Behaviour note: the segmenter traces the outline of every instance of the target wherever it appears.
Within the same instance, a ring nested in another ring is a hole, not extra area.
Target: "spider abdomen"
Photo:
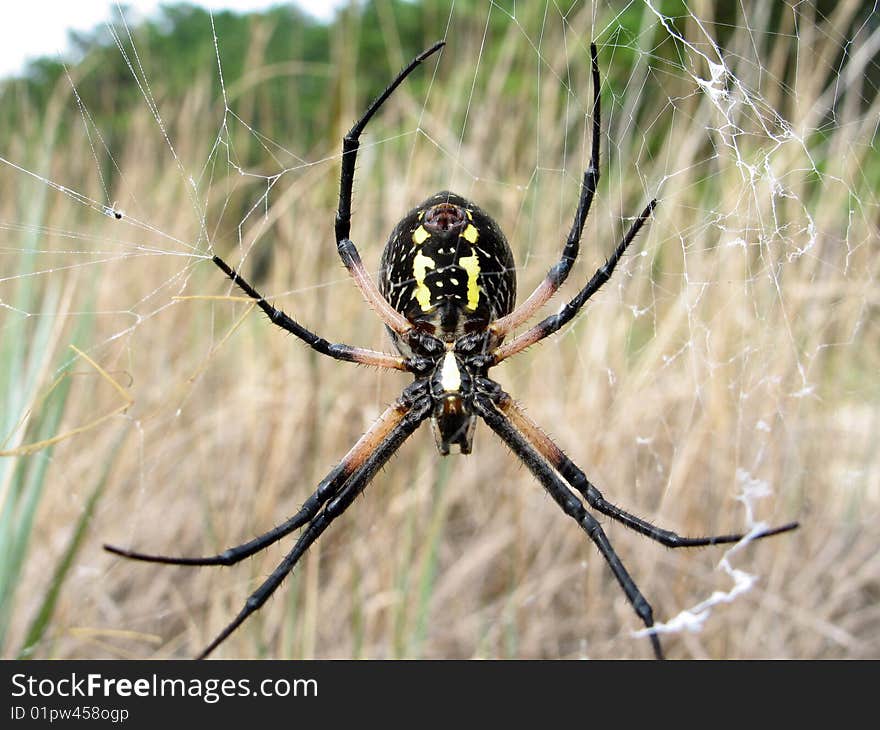
[[[484,329],[491,321],[507,314],[513,309],[516,291],[516,280],[512,253],[504,235],[493,219],[471,202],[451,192],[443,191],[432,196],[408,213],[395,227],[383,252],[379,280],[380,292],[395,309],[420,328],[450,343],[465,333]]]

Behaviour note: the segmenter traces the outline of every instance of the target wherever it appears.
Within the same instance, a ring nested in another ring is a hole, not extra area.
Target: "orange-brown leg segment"
[[[747,535],[740,533],[702,537],[683,537],[674,532],[657,527],[607,501],[596,487],[589,481],[585,475],[541,429],[529,418],[518,404],[505,392],[496,397],[496,405],[529,442],[566,481],[583,496],[589,505],[598,511],[622,523],[628,527],[670,548],[706,546],[739,542]],[[777,527],[768,529],[751,536],[750,539],[759,539],[786,532],[798,528],[797,521]]]
[[[396,403],[387,409],[333,470],[321,482],[299,511],[281,525],[250,541],[211,557],[174,557],[145,554],[105,545],[105,549],[121,556],[142,561],[181,565],[232,565],[272,544],[303,525],[308,525],[291,551],[265,582],[249,597],[240,613],[208,646],[197,658],[205,658],[252,614],[259,609],[293,569],[307,549],[336,517],[340,515],[365,488],[377,472],[431,413],[431,402],[426,383],[422,381],[411,384]]]
[[[475,409],[486,422],[507,444],[536,477],[567,514],[576,520],[599,549],[637,614],[649,630],[653,625],[652,609],[619,559],[598,522],[587,511],[571,489],[578,491],[591,507],[642,534],[669,547],[695,547],[738,542],[747,536],[736,534],[691,538],[658,528],[608,502],[582,472],[494,381],[483,378],[477,384],[478,391],[474,403]],[[752,539],[759,539],[796,529],[799,523],[793,522],[779,527],[768,529],[748,537]],[[655,655],[658,659],[664,657],[658,636],[651,632],[650,637]]]
[[[322,509],[310,521],[293,548],[273,572],[250,596],[239,613],[202,652],[197,658],[201,659],[206,657],[247,619],[250,615],[259,610],[295,567],[301,557],[330,524],[346,510],[369,483],[375,474],[399,448],[403,443],[431,413],[431,397],[423,394],[402,413],[398,412],[390,419],[395,423],[370,454],[360,450],[358,459],[345,459],[352,462],[360,461],[360,465],[356,468],[335,495],[329,498]],[[414,384],[424,391],[424,383]],[[410,385],[409,393],[414,392]]]
[[[441,49],[446,44],[441,41],[426,50],[410,62],[378,97],[373,101],[364,114],[353,126],[343,139],[339,200],[335,223],[335,232],[338,252],[344,264],[368,303],[390,329],[399,335],[411,329],[413,325],[389,304],[382,295],[363,265],[355,245],[350,239],[350,229],[352,192],[356,160],[360,136],[370,119],[412,71],[426,59]]]
[[[589,298],[599,290],[610,278],[614,270],[624,253],[655,208],[657,201],[652,200],[633,223],[609,259],[594,274],[585,287],[556,314],[549,316],[530,329],[508,342],[495,349],[491,354],[491,365],[496,365],[559,330],[577,314]]]
[[[379,452],[385,441],[393,435],[412,408],[413,398],[405,395],[382,413],[369,429],[355,444],[337,466],[328,473],[297,513],[281,524],[261,535],[245,543],[228,549],[214,556],[182,557],[146,554],[110,545],[103,545],[107,551],[130,559],[156,563],[193,566],[232,565],[255,554],[311,521],[327,501],[338,495],[348,480],[367,463],[372,454]]]
[[[335,359],[390,369],[410,371],[409,362],[404,358],[363,348],[337,343],[331,343],[299,324],[285,313],[268,303],[259,292],[219,257],[215,255],[211,260],[268,315],[272,323],[295,335],[317,351]]]
[[[600,81],[596,45],[591,43],[590,50],[594,98],[593,102],[590,163],[583,176],[580,198],[575,217],[560,259],[549,271],[544,280],[522,304],[509,314],[495,321],[491,326],[491,331],[498,337],[505,336],[533,317],[536,313],[556,292],[566,279],[578,255],[583,230],[593,199],[599,179],[601,121],[600,98]]]
[[[489,426],[513,451],[528,468],[567,515],[576,521],[599,550],[638,616],[647,628],[651,629],[654,624],[652,608],[641,592],[616,553],[598,521],[585,509],[581,501],[559,477],[551,466],[530,441],[492,401],[503,400],[504,395],[497,386],[492,396],[480,393],[475,397],[474,408]],[[664,659],[660,638],[653,631],[649,636],[656,659]]]
[[[381,294],[375,282],[365,268],[354,243],[350,240],[345,239],[337,243],[337,249],[342,260],[368,304],[380,318],[391,330],[400,335],[412,329],[413,325],[401,314],[395,310],[387,300]]]

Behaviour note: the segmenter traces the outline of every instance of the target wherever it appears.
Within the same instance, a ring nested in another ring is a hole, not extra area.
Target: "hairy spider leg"
[[[635,220],[609,259],[597,270],[583,289],[577,294],[556,314],[549,316],[530,329],[495,349],[491,354],[492,365],[496,365],[505,359],[529,347],[557,331],[571,320],[583,306],[610,278],[614,270],[624,253],[655,208],[658,201],[652,200]]]
[[[399,335],[412,329],[413,325],[382,296],[376,284],[366,270],[355,245],[349,238],[350,232],[352,193],[356,160],[360,136],[370,119],[412,71],[426,59],[438,51],[445,45],[445,41],[439,41],[413,59],[372,103],[362,117],[355,123],[343,139],[339,200],[335,223],[335,233],[339,255],[367,302],[391,330]]]
[[[636,613],[649,630],[654,624],[652,608],[641,593],[616,553],[600,525],[593,516],[588,513],[581,502],[559,478],[550,466],[532,446],[528,441],[493,404],[491,399],[480,393],[475,399],[475,408],[486,423],[514,452],[533,474],[566,514],[575,520],[599,549]],[[649,633],[650,638],[656,659],[664,659],[663,652],[659,639],[655,633]]]
[[[269,304],[259,292],[216,254],[211,260],[267,314],[272,323],[293,334],[320,353],[338,360],[391,369],[406,371],[410,370],[408,360],[402,357],[340,343],[331,343],[299,324],[284,312]]]
[[[491,331],[500,337],[503,337],[531,318],[558,290],[567,278],[579,252],[580,243],[585,223],[591,207],[600,175],[600,138],[601,134],[600,83],[597,47],[592,42],[590,48],[593,90],[594,96],[593,101],[591,143],[591,155],[589,165],[583,176],[580,197],[575,217],[560,259],[548,272],[544,280],[523,303],[518,306],[509,314],[496,320],[491,326]]]
[[[568,483],[582,495],[591,507],[645,536],[670,548],[700,547],[740,542],[746,537],[745,532],[712,536],[690,537],[682,536],[672,531],[660,528],[622,509],[605,499],[601,493],[589,480],[581,469],[571,461],[552,439],[538,426],[527,415],[512,397],[502,391],[493,400],[499,408],[530,443]],[[769,528],[748,536],[750,541],[761,539],[793,530],[799,526],[799,522],[791,522],[775,528]]]
[[[607,501],[585,475],[539,427],[526,415],[518,404],[492,380],[482,379],[478,385],[480,392],[475,402],[475,406],[483,419],[505,442],[531,471],[566,513],[577,521],[599,548],[637,614],[649,629],[653,626],[653,611],[618,557],[600,526],[571,491],[569,485],[583,496],[591,507],[655,541],[672,548],[706,546],[739,542],[748,536],[741,533],[702,537],[683,537],[674,532],[659,528]],[[796,529],[800,524],[793,522],[774,528],[770,528],[747,537],[751,540],[761,539]],[[656,658],[663,659],[662,647],[656,633],[649,633]],[[558,480],[556,472],[564,479],[567,485]]]
[[[311,521],[327,501],[338,495],[351,476],[368,461],[370,455],[395,429],[411,406],[409,398],[402,398],[383,412],[340,462],[321,481],[313,493],[304,503],[300,510],[280,525],[249,541],[213,556],[181,557],[147,554],[105,544],[103,549],[126,558],[155,563],[190,566],[233,565],[260,551]]]
[[[423,395],[403,413],[391,431],[346,482],[338,494],[330,499],[319,514],[310,522],[290,552],[267,579],[252,593],[239,613],[196,658],[205,659],[252,614],[259,610],[290,573],[305,552],[333,521],[345,511],[370,482],[377,472],[431,413],[431,402],[429,396]]]

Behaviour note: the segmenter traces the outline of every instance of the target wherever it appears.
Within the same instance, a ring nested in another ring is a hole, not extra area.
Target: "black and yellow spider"
[[[498,225],[475,204],[450,192],[436,193],[410,212],[397,224],[383,253],[378,286],[368,274],[349,235],[354,171],[360,136],[370,119],[401,83],[422,62],[444,46],[441,41],[415,58],[371,105],[343,139],[339,202],[334,226],[339,255],[365,298],[388,328],[399,356],[326,341],[268,303],[250,284],[216,255],[212,261],[267,314],[273,323],[299,337],[317,351],[332,358],[413,373],[414,380],[318,485],[299,511],[277,527],[245,543],[211,557],[173,557],[144,554],[106,545],[109,551],[128,558],[174,565],[233,565],[302,527],[306,527],[287,556],[246,602],[239,614],[198,656],[203,659],[264,604],[292,570],[310,545],[347,509],[380,469],[422,422],[430,419],[441,455],[448,455],[452,446],[470,454],[476,420],[481,417],[531,471],[567,515],[575,520],[599,549],[640,619],[649,630],[654,624],[652,610],[614,550],[597,520],[589,513],[576,493],[593,509],[666,546],[689,547],[738,542],[745,536],[738,534],[692,538],[659,528],[607,501],[583,473],[500,386],[488,377],[489,369],[562,328],[603,285],[657,204],[653,199],[637,217],[608,260],[595,273],[588,283],[559,311],[505,343],[504,339],[533,316],[563,284],[578,255],[580,239],[599,179],[600,87],[596,46],[590,46],[593,90],[591,158],[583,179],[577,211],[560,258],[534,292],[515,309],[516,275],[511,249]],[[797,528],[795,522],[750,536],[754,540]],[[649,633],[656,658],[664,658],[658,635]]]

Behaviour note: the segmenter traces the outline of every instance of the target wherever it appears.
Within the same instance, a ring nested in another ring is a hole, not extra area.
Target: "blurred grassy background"
[[[0,253],[0,450],[0,643],[4,657],[182,657],[194,655],[236,614],[247,596],[281,559],[290,540],[232,569],[189,569],[130,563],[102,552],[104,541],[164,554],[212,554],[267,530],[293,512],[408,379],[322,359],[260,317],[236,301],[176,298],[236,294],[205,257],[215,250],[242,269],[274,302],[329,339],[389,350],[385,333],[346,276],[332,245],[341,137],[367,102],[412,55],[442,36],[448,47],[407,82],[368,129],[356,179],[353,237],[374,269],[389,231],[404,212],[438,189],[449,188],[474,199],[503,225],[518,261],[521,301],[555,261],[573,214],[588,141],[588,43],[597,40],[603,77],[603,175],[579,261],[558,303],[585,282],[650,196],[661,198],[657,215],[609,284],[568,331],[493,371],[614,503],[685,535],[745,530],[742,490],[767,485],[773,494],[754,503],[757,518],[776,524],[799,518],[801,531],[748,546],[732,560],[760,580],[748,594],[717,608],[701,632],[672,635],[665,642],[670,657],[880,657],[880,531],[878,203],[876,18],[864,3],[691,3],[628,4],[577,2],[563,13],[555,4],[409,3],[376,0],[322,25],[286,8],[255,16],[214,15],[178,5],[157,21],[80,38],[81,60],[67,67],[46,60],[0,90]],[[441,459],[424,427],[312,550],[271,601],[220,648],[226,657],[648,657],[649,643],[630,634],[641,626],[596,550],[482,425],[471,457]],[[731,585],[717,565],[722,550],[670,551],[605,521],[615,547],[662,622]],[[720,47],[728,73],[712,83],[714,49]],[[72,434],[31,451],[21,445]]]

